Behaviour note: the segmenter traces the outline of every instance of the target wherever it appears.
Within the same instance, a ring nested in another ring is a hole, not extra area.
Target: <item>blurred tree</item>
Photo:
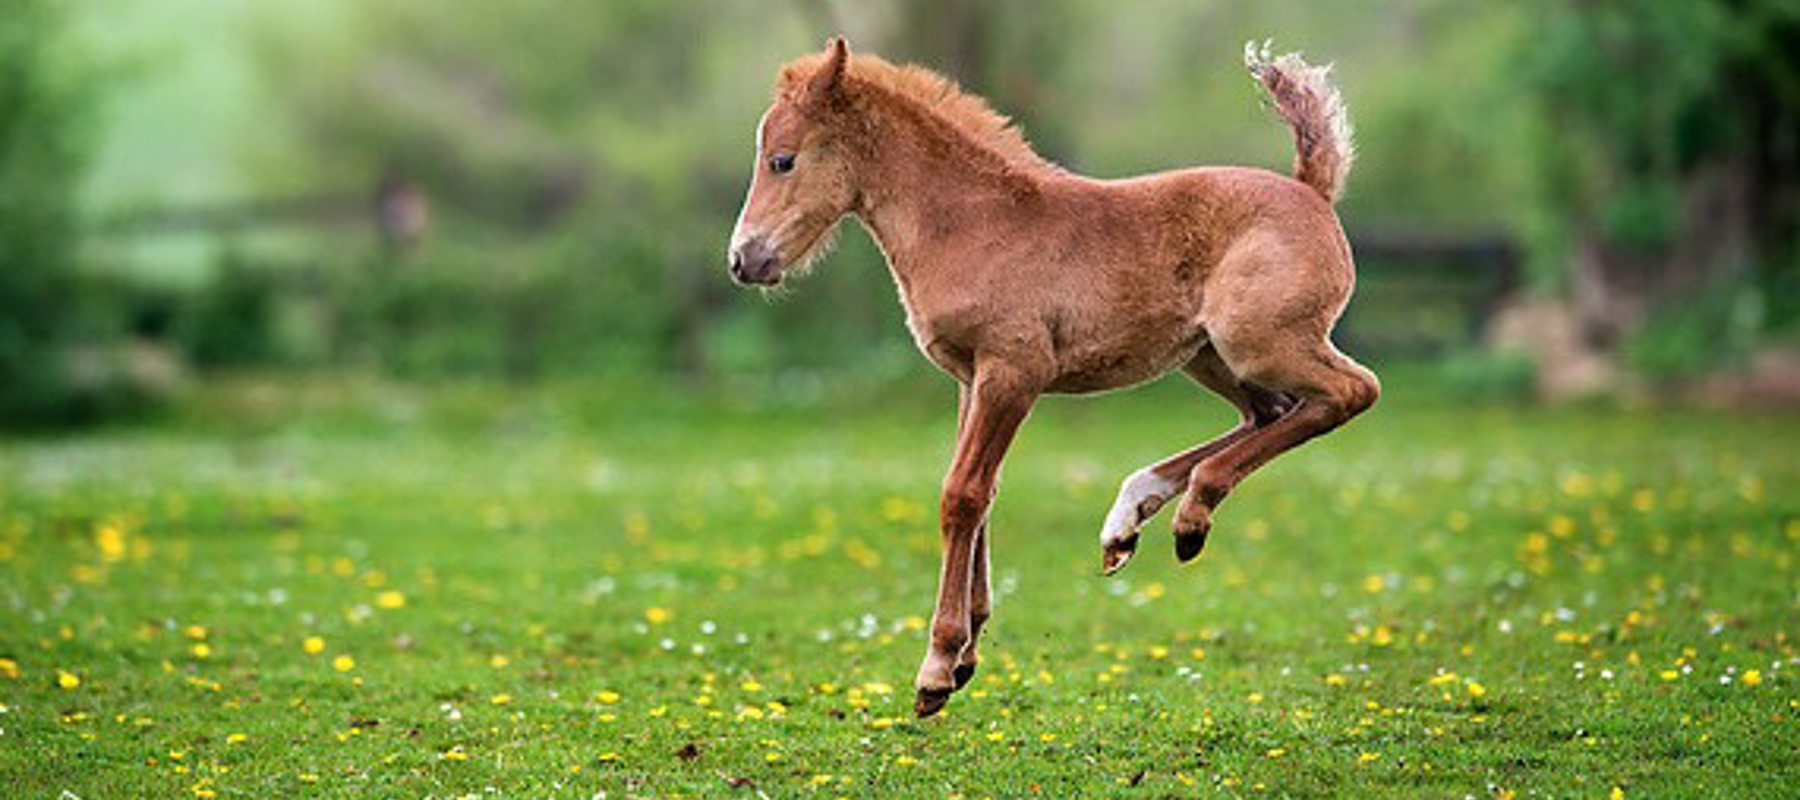
[[[79,320],[74,308],[81,299],[74,270],[76,237],[76,194],[85,163],[91,92],[75,74],[65,46],[63,4],[49,0],[8,0],[6,12],[0,14],[0,419],[17,422],[50,419],[74,414],[70,351],[77,337]]]
[[[1800,46],[1800,6],[1786,0],[1734,0],[1705,3],[1669,3],[1658,0],[1544,0],[1539,24],[1521,40],[1525,82],[1535,92],[1545,124],[1540,147],[1545,211],[1562,221],[1577,312],[1593,345],[1613,348],[1661,306],[1760,269],[1765,282],[1783,282],[1792,290],[1800,245]]]

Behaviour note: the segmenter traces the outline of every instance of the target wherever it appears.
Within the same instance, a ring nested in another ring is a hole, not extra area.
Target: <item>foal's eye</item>
[[[768,163],[770,170],[777,174],[785,174],[789,172],[794,168],[795,162],[795,156],[792,154],[780,154],[769,157]]]

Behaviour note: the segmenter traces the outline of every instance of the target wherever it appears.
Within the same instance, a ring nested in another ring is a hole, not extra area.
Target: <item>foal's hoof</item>
[[[1102,561],[1102,575],[1110,576],[1122,569],[1133,557],[1138,541],[1138,534],[1134,532],[1127,537],[1105,542],[1103,546]]]
[[[1178,530],[1175,534],[1175,551],[1179,562],[1184,563],[1190,562],[1202,553],[1208,537],[1208,531],[1204,528],[1197,531],[1183,532]]]
[[[952,691],[956,691],[960,690],[969,683],[976,671],[977,665],[973,663],[960,664],[953,670],[954,687]]]
[[[945,706],[953,690],[949,689],[919,689],[916,694],[915,701],[915,713],[917,717],[924,718],[932,716],[940,712]]]

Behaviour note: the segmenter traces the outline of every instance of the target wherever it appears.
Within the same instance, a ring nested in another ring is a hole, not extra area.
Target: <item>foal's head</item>
[[[742,284],[777,285],[786,270],[803,267],[824,248],[838,220],[851,211],[857,195],[853,179],[850,146],[840,133],[849,108],[844,85],[850,53],[843,38],[833,38],[822,56],[796,63],[783,75],[776,99],[763,116],[757,135],[757,152],[749,192],[731,238],[729,257],[731,276]]]

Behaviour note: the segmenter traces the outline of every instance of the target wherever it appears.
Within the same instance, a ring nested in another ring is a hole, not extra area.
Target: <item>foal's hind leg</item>
[[[1124,567],[1135,552],[1141,527],[1172,497],[1185,486],[1194,467],[1203,460],[1246,436],[1257,427],[1272,421],[1284,410],[1283,398],[1241,383],[1225,366],[1213,347],[1209,345],[1181,368],[1189,377],[1232,403],[1243,417],[1236,428],[1208,442],[1173,455],[1136,471],[1124,480],[1100,534],[1103,574],[1111,575]],[[1182,553],[1190,544],[1177,538],[1177,553]],[[1199,545],[1193,545],[1193,552],[1197,554]]]
[[[1334,429],[1371,406],[1380,394],[1379,382],[1371,372],[1338,351],[1322,335],[1311,342],[1289,340],[1291,346],[1259,350],[1259,357],[1228,365],[1247,382],[1298,398],[1298,403],[1272,421],[1201,461],[1191,472],[1187,490],[1176,512],[1174,527],[1177,539],[1203,542],[1211,523],[1211,512],[1241,479],[1286,450]]]

